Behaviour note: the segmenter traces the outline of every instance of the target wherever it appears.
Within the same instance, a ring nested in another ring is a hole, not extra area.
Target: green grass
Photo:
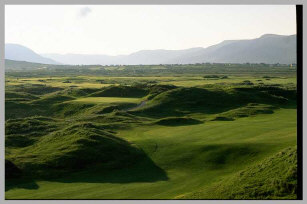
[[[165,171],[168,179],[154,182],[138,182],[139,177],[145,177],[142,165],[111,172],[107,174],[91,174],[81,173],[71,178],[46,181],[42,180],[35,180],[30,183],[13,188],[6,192],[6,198],[25,199],[29,198],[34,199],[42,198],[49,199],[63,199],[68,198],[72,199],[101,198],[107,199],[136,198],[176,198],[199,190],[244,169],[250,164],[263,160],[268,156],[273,155],[285,148],[296,144],[296,111],[291,109],[282,109],[273,114],[243,118],[229,122],[214,121],[197,125],[172,127],[160,126],[151,126],[137,127],[131,130],[124,130],[119,132],[117,136],[127,139],[143,149],[155,164]],[[98,182],[107,177],[118,179],[113,182]],[[37,189],[31,189],[33,182],[37,185]],[[119,181],[127,179],[131,181],[126,183]]]
[[[98,104],[120,103],[137,103],[141,101],[141,99],[139,98],[133,98],[115,97],[87,97],[85,98],[79,98],[71,102],[87,103]]]
[[[239,172],[220,182],[214,184],[197,192],[177,197],[183,199],[192,199],[209,198],[218,199],[222,197],[225,199],[248,199],[252,198],[259,199],[296,199],[297,187],[297,157],[296,146],[287,148],[274,155]]]
[[[107,87],[90,95],[90,96],[95,97],[134,97],[143,97],[147,95],[148,94],[148,90],[141,88],[143,87],[133,86],[110,86],[108,87]]]
[[[42,176],[42,177],[53,178],[58,176],[62,173],[69,172],[73,172],[73,170],[83,169],[94,164],[102,166],[104,168],[113,168],[125,166],[135,162],[141,153],[141,151],[131,145],[126,141],[120,138],[116,137],[111,133],[91,123],[79,123],[67,127],[57,131],[54,131],[46,136],[39,138],[37,142],[33,145],[28,145],[15,151],[13,156],[7,156],[7,158],[23,170],[24,174],[28,174],[36,178]]]
[[[269,111],[269,108],[259,105],[258,103],[270,104],[278,107],[296,99],[292,97],[296,94],[295,90],[285,90],[280,88],[256,86],[257,87],[245,87],[203,88],[190,87],[188,88],[179,88],[166,91],[158,95],[148,102],[147,101],[146,106],[133,111],[140,114],[145,114],[153,116],[157,116],[161,115],[170,116],[186,115],[188,113],[197,113],[214,114],[229,111],[235,109],[242,108],[243,106],[247,106],[245,109],[235,110],[238,113],[227,113],[234,117],[234,115],[239,115],[238,112],[243,112],[247,115],[254,114],[262,112]],[[247,104],[255,104],[258,108],[254,107]]]
[[[33,84],[37,84],[51,86],[59,88],[68,88],[71,86],[76,86],[76,88],[95,88],[99,89],[120,84],[127,85],[132,85],[136,83],[146,83],[155,82],[158,84],[172,85],[186,87],[203,86],[201,85],[215,84],[219,83],[222,84],[226,84],[241,83],[246,80],[249,80],[256,85],[261,83],[268,84],[296,84],[296,76],[291,76],[271,78],[267,80],[261,76],[241,75],[231,75],[226,79],[205,79],[201,76],[174,76],[158,77],[154,76],[138,77],[112,77],[90,76],[82,76],[74,77],[72,81],[71,78],[65,77],[52,77],[51,79],[48,77],[20,77],[17,81],[16,77],[6,77],[6,86],[20,85]],[[64,83],[62,82],[68,79],[70,79],[72,83]],[[86,80],[80,80],[80,78],[86,78]],[[45,80],[45,82],[41,82],[37,80]],[[102,85],[99,81],[105,81]]]
[[[7,174],[5,195],[7,199],[209,199],[217,198],[222,199],[232,198],[239,199],[294,199],[297,186],[296,169],[296,85],[295,70],[288,67],[274,67],[259,65],[199,64],[201,65],[117,66],[106,67],[92,66],[76,68],[78,72],[63,65],[63,69],[52,71],[53,66],[45,70],[21,71],[8,72],[6,79],[6,170],[13,173]]]

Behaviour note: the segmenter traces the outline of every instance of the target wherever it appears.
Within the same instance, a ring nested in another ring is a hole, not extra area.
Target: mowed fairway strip
[[[98,104],[121,103],[138,103],[142,100],[139,98],[134,98],[116,97],[88,97],[84,98],[79,98],[71,102],[89,103]]]
[[[296,144],[296,109],[280,109],[271,114],[261,114],[232,121],[209,121],[202,124],[185,126],[161,126],[157,125],[147,126],[137,126],[132,129],[121,130],[117,135],[133,143],[142,148],[155,164],[166,174],[166,178],[160,175],[159,170],[155,174],[142,163],[126,169],[116,170],[106,173],[90,173],[86,172],[61,179],[42,181],[36,180],[18,185],[5,192],[6,199],[169,199],[195,192],[205,187],[221,181],[251,165],[260,162],[267,157],[276,153],[285,148]],[[94,103],[126,102],[135,103],[141,102],[141,98],[94,97],[76,99],[75,102]]]

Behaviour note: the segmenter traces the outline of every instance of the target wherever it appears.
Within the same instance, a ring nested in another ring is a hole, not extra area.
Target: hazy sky
[[[224,40],[237,39],[247,39],[256,38],[268,33],[288,35],[296,33],[296,27],[295,6],[274,5],[261,6],[213,5],[153,5],[98,5],[81,6],[61,5],[57,6],[23,5],[6,5],[5,10],[5,42],[21,44],[30,48],[38,53],[53,53],[104,54],[113,55],[126,54],[145,49],[183,49],[195,47],[206,47],[220,42]]]

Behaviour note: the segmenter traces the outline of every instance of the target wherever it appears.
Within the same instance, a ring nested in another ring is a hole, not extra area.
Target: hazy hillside
[[[112,56],[104,55],[92,55],[70,54],[61,55],[59,54],[42,54],[44,56],[65,64],[100,64],[104,65],[115,64],[124,64],[128,65],[139,64],[183,64],[208,62],[227,63],[244,63],[248,62],[253,63],[286,63],[284,64],[296,63],[296,35],[285,36],[270,34],[266,34],[259,38],[248,40],[227,40],[215,45],[205,48],[194,48],[183,50],[165,50],[161,49],[157,50],[144,50],[127,55]]]
[[[190,48],[192,49],[180,50],[165,50],[161,49],[157,50],[144,50],[133,53],[129,55],[107,56],[109,55],[93,55],[71,54],[67,54],[63,55],[59,54],[41,54],[44,56],[55,60],[65,64],[71,64],[75,65],[80,64],[99,64],[103,65],[118,64],[132,65],[137,64],[142,64],[146,65],[153,64],[166,64],[173,59],[183,56],[188,55],[195,53],[197,53],[205,48]]]
[[[15,44],[6,44],[5,49],[5,58],[12,60],[32,62],[47,64],[59,64],[59,63],[75,65],[90,65],[94,64],[109,65],[115,64],[132,65],[137,65],[141,64],[145,65],[156,64],[187,64],[211,62],[220,63],[267,63],[272,64],[276,63],[287,64],[296,63],[296,35],[285,36],[270,34],[266,34],[259,38],[248,40],[227,40],[215,45],[205,48],[200,47],[182,50],[165,50],[161,49],[157,50],[143,50],[127,55],[110,56],[106,55],[60,54],[45,54],[39,55],[28,48]]]
[[[296,62],[296,35],[286,36],[268,34],[256,39],[248,40],[225,41],[217,45],[210,47],[199,52],[194,55],[190,55],[182,56],[176,59],[174,59],[169,63],[174,63],[178,61],[181,63],[198,63],[202,62],[235,63],[248,63],[246,62],[255,63],[283,63],[288,64]]]
[[[5,59],[21,61],[33,62],[47,64],[60,64],[54,60],[47,58],[41,56],[30,49],[21,45],[15,44],[5,44]]]

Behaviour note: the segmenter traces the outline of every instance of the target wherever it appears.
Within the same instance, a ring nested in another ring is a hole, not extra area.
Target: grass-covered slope
[[[221,121],[231,121],[237,118],[251,116],[259,114],[274,114],[274,109],[278,108],[271,105],[262,104],[254,103],[250,103],[245,106],[237,108],[232,109],[228,111],[217,114],[217,116],[212,120]]]
[[[11,119],[7,120],[5,126],[5,145],[8,147],[24,147],[32,144],[40,138],[40,137],[45,135],[57,129],[57,126],[55,120],[51,118],[41,117],[29,117],[31,118]]]
[[[21,92],[6,91],[5,94],[5,98],[6,100],[19,101],[27,101],[36,99],[40,98],[34,95],[29,93]]]
[[[16,86],[16,91],[19,92],[23,92],[36,95],[42,95],[54,92],[61,90],[63,90],[63,88],[54,87],[50,86],[48,86],[41,84],[32,84],[30,85],[21,85],[17,87]]]
[[[129,165],[137,161],[141,155],[141,151],[126,141],[113,135],[113,134],[91,123],[81,123],[79,124],[75,124],[43,136],[36,140],[34,144],[21,148],[12,155],[8,154],[7,158],[12,162],[26,174],[30,174],[36,177],[40,175],[50,177],[54,177],[60,173],[67,172],[78,169],[83,169],[91,165],[102,168],[118,168]],[[10,143],[13,143],[11,136],[8,136]],[[25,126],[24,131],[27,130]]]
[[[202,199],[206,198],[215,199],[287,199],[296,199],[297,187],[297,156],[296,147],[291,147],[283,150],[272,156],[267,158],[262,161],[250,166],[247,168],[220,182],[216,183],[211,186],[200,191],[179,197],[177,198],[188,199]]]
[[[235,87],[215,88],[217,87],[209,88],[201,88],[192,87],[188,88],[179,88],[170,90],[162,93],[156,96],[143,107],[134,111],[141,113],[151,115],[183,115],[189,113],[201,112],[200,113],[212,114],[224,112],[251,104],[263,104],[274,105],[278,107],[287,104],[295,103],[296,91],[273,87],[245,87],[239,88]]]

